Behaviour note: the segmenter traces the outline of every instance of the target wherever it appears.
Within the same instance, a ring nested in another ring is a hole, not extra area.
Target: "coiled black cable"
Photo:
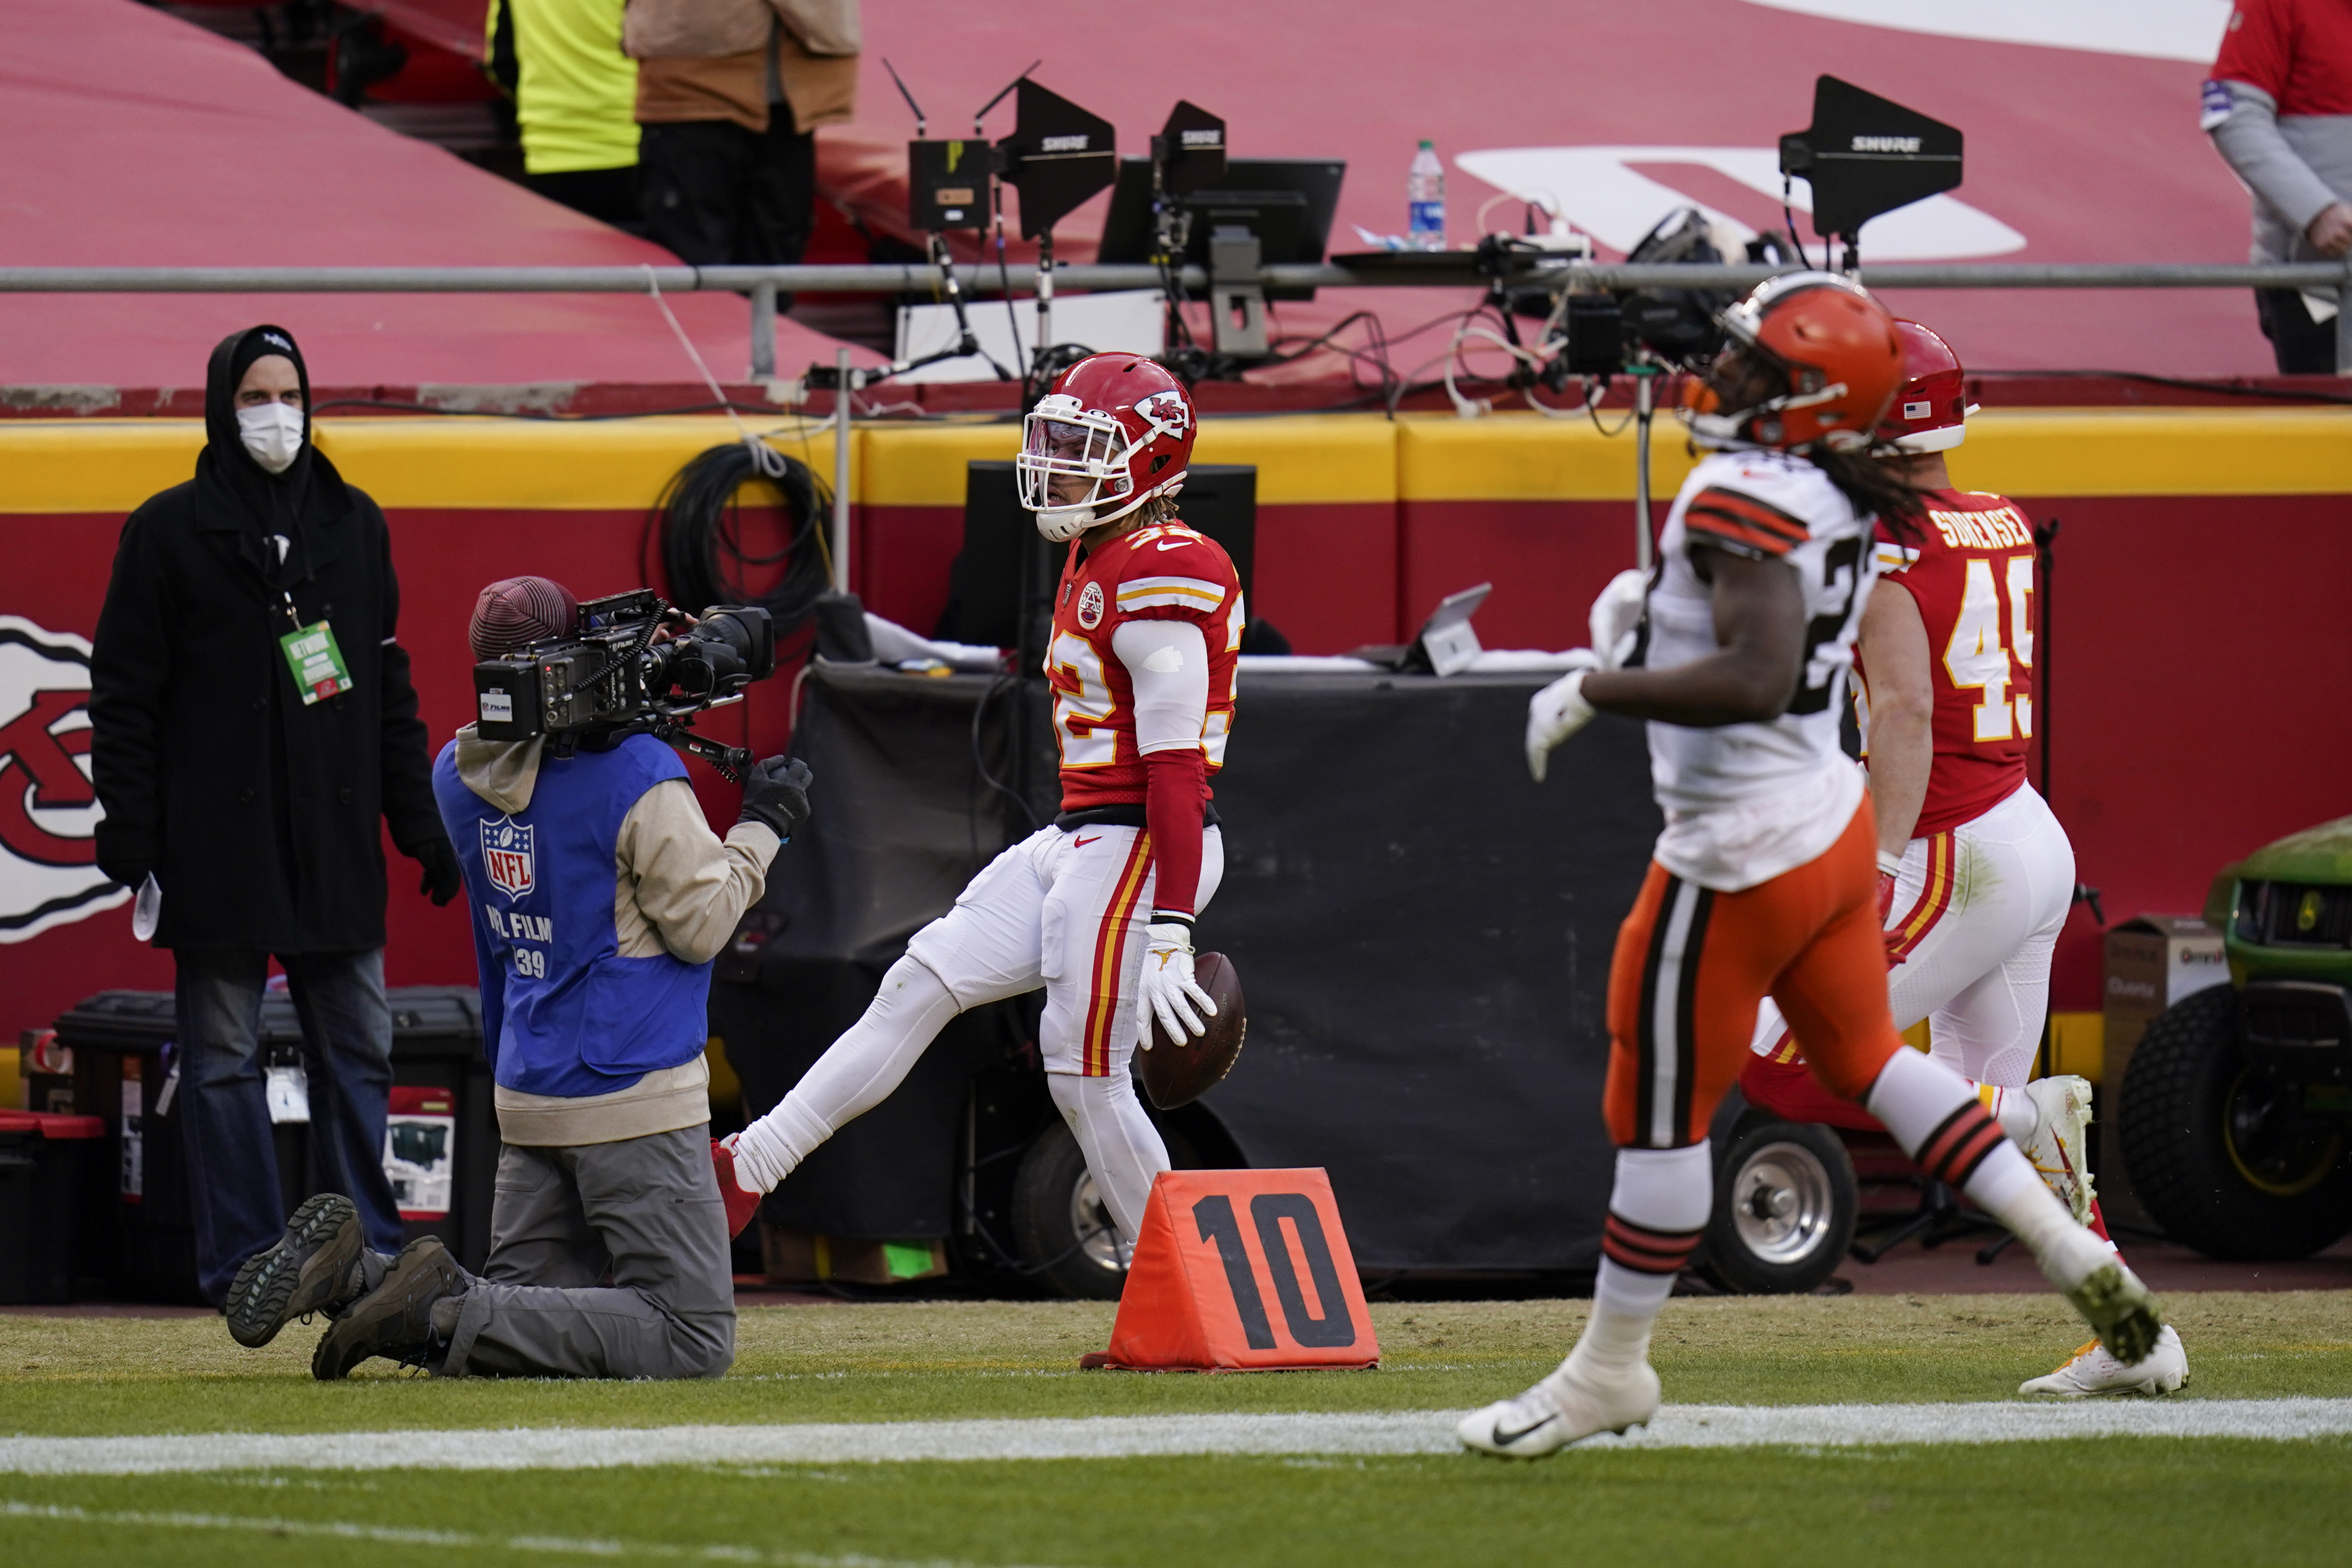
[[[797,626],[831,586],[824,532],[833,507],[832,493],[807,465],[762,444],[756,453],[748,440],[709,448],[685,465],[664,489],[650,522],[658,528],[661,563],[674,601],[695,612],[712,603],[750,604],[767,609],[781,632]],[[775,495],[785,515],[787,540],[782,550],[762,554],[744,549],[739,494],[749,484],[764,485]],[[767,592],[754,595],[746,579],[752,571],[782,563],[784,569],[780,580]]]

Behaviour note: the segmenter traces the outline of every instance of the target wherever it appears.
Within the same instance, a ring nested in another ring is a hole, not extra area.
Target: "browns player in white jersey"
[[[1133,354],[1097,354],[1071,367],[1027,419],[1016,469],[1023,502],[1047,539],[1071,545],[1056,593],[1045,672],[1053,689],[1065,808],[1055,822],[1006,850],[975,877],[949,913],[916,933],[861,1019],[835,1042],[782,1102],[719,1149],[721,1185],[741,1195],[768,1192],[842,1124],[885,1099],[948,1021],[961,1011],[1041,988],[1047,992],[1040,1040],[1051,1096],[1073,1130],[1120,1238],[1131,1245],[1167,1150],[1132,1091],[1129,1063],[1156,1015],[1170,1036],[1202,1034],[1216,1008],[1193,977],[1191,927],[1222,880],[1223,854],[1207,779],[1223,765],[1233,717],[1244,606],[1235,570],[1222,547],[1178,521],[1175,506],[1197,427],[1190,395],[1160,364]],[[752,1206],[738,1196],[730,1207],[746,1224]]]
[[[1907,454],[1907,476],[1924,491],[1924,524],[1908,543],[1882,533],[1877,546],[1882,579],[1860,625],[1860,661],[1892,1014],[1899,1029],[1928,1019],[1932,1054],[1976,1084],[1979,1098],[2075,1217],[2107,1239],[2084,1155],[2092,1086],[2071,1074],[2028,1082],[2046,1018],[2053,950],[2072,903],[2076,870],[2069,839],[2025,773],[2036,717],[2032,692],[2038,608],[2035,541],[2024,510],[2001,496],[1956,490],[1942,455],[1966,438],[1964,370],[1948,345],[1928,328],[1902,320],[1906,381],[1880,427],[1881,438]],[[1800,1042],[1768,1000],[1740,1082],[1748,1100],[1782,1116],[1875,1130],[1860,1109],[1819,1092],[1806,1073]],[[2023,1383],[2020,1392],[2076,1396],[2110,1392],[2169,1393],[2187,1380],[2185,1352],[2168,1324],[2145,1361],[2126,1364],[2093,1340],[2052,1374]]]
[[[1858,284],[1810,271],[1775,277],[1723,314],[1728,346],[1711,369],[1692,421],[1695,438],[1717,451],[1696,465],[1670,510],[1635,636],[1620,639],[1613,591],[1595,607],[1595,666],[1570,672],[1531,701],[1526,740],[1531,772],[1540,780],[1549,751],[1603,710],[1648,719],[1654,788],[1666,819],[1646,881],[1618,937],[1607,1007],[1612,1046],[1603,1108],[1619,1152],[1591,1320],[1562,1366],[1525,1393],[1471,1414],[1456,1429],[1466,1446],[1530,1458],[1596,1433],[1648,1422],[1659,1404],[1659,1383],[1646,1358],[1651,1327],[1706,1224],[1715,1186],[1706,1133],[1717,1103],[1746,1061],[1761,998],[1772,996],[1811,1048],[1811,1069],[1831,1092],[1865,1103],[1914,1158],[2011,1226],[2033,1251],[2050,1280],[2120,1355],[2143,1356],[2159,1330],[2148,1292],[2051,1194],[1958,1073],[1902,1044],[1888,1011],[1874,883],[1875,822],[1860,776],[1838,747],[1837,728],[1853,642],[1874,579],[1874,514],[1916,515],[1919,497],[1869,454],[1874,430],[1902,380],[1903,351],[1891,318]]]

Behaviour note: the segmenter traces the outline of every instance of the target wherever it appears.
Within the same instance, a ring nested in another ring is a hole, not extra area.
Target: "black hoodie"
[[[152,871],[164,891],[159,946],[239,946],[287,953],[363,950],[383,946],[386,883],[379,821],[405,852],[443,837],[407,655],[394,640],[400,598],[382,511],[308,441],[308,373],[290,332],[265,325],[227,338],[212,353],[206,392],[206,441],[192,480],[152,497],[125,522],[92,654],[93,779],[106,814],[96,833],[100,867],[132,886]],[[236,414],[235,388],[255,358],[282,352],[303,376],[307,435],[295,463],[281,476],[268,475],[245,449]],[[278,641],[289,629],[323,620],[331,625],[353,687],[338,696],[304,706]],[[289,538],[282,561],[272,535]]]

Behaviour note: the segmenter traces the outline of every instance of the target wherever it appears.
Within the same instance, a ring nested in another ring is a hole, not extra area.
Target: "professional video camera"
[[[749,748],[727,747],[691,732],[693,717],[705,709],[740,700],[745,687],[774,674],[774,630],[767,610],[741,605],[714,605],[667,639],[656,640],[665,628],[680,628],[685,618],[652,591],[637,591],[579,603],[573,633],[474,666],[479,736],[486,740],[512,741],[545,737],[555,756],[569,756],[583,740],[593,747],[633,734],[649,734],[710,761],[730,782],[752,760]]]

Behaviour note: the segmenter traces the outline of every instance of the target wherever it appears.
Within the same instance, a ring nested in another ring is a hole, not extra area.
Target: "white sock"
[[[848,1121],[877,1105],[898,1085],[930,1042],[961,1009],[943,983],[927,967],[910,956],[901,956],[885,975],[878,994],[856,1023],[841,1035],[780,1103],[744,1130],[733,1145],[739,1182],[750,1190],[770,1192],[814,1150]]]
[[[2021,1087],[2007,1087],[1969,1080],[1969,1085],[2005,1134],[2021,1149],[2029,1146],[2040,1130],[2040,1113]]]
[[[1050,1094],[1076,1137],[1088,1169],[1121,1237],[1130,1247],[1136,1239],[1156,1175],[1171,1167],[1163,1141],[1137,1100],[1130,1079],[1123,1071],[1096,1078],[1055,1071],[1046,1074]]]
[[[1561,1369],[1566,1374],[1583,1367],[1605,1375],[1620,1375],[1644,1362],[1654,1322],[1672,1291],[1680,1266],[1706,1224],[1712,1203],[1714,1180],[1709,1143],[1670,1150],[1622,1149],[1618,1155],[1591,1318]]]
[[[2078,1225],[1979,1100],[1969,1082],[1919,1051],[1895,1051],[1866,1097],[1866,1108],[1930,1176],[1962,1188],[1969,1198],[2007,1226],[2033,1253],[2052,1284],[2069,1291],[2110,1257],[2098,1239]]]

